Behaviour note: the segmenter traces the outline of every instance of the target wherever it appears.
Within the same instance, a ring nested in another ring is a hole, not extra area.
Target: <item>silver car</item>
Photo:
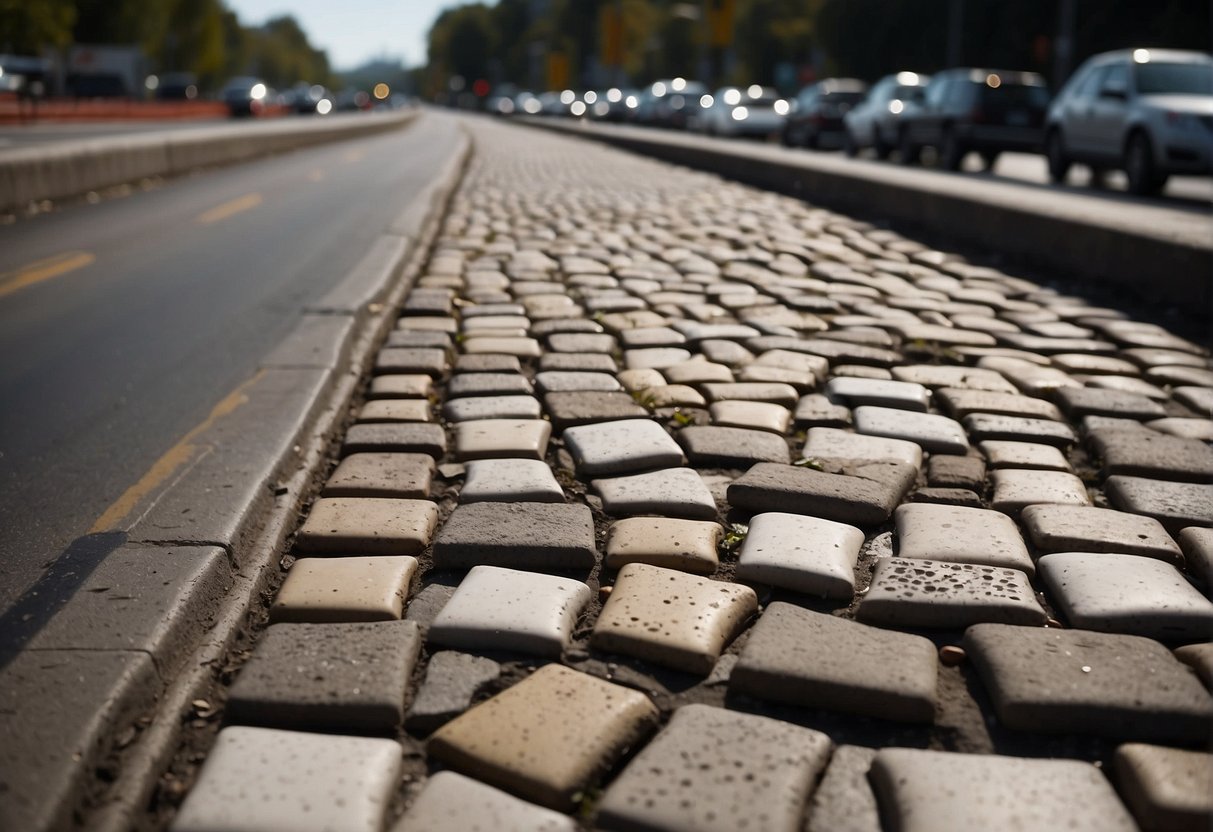
[[[845,127],[844,148],[848,156],[855,156],[862,148],[873,147],[878,159],[886,159],[899,144],[899,121],[906,109],[921,101],[925,86],[930,80],[930,76],[911,72],[900,72],[883,78],[873,86],[864,100],[846,112],[843,118]]]
[[[1126,172],[1131,193],[1148,194],[1159,192],[1171,174],[1207,174],[1213,171],[1213,57],[1201,52],[1154,49],[1135,49],[1100,54],[1084,62],[1054,101],[1047,116],[1045,146],[1050,178],[1055,182],[1063,181],[1073,161],[1088,164],[1097,178],[1107,169],[1120,168]]]
[[[694,124],[701,131],[712,135],[765,137],[779,132],[782,128],[790,106],[788,101],[780,97],[774,89],[751,84],[748,88],[726,87],[720,89],[713,95],[703,95],[700,100],[700,109]]]

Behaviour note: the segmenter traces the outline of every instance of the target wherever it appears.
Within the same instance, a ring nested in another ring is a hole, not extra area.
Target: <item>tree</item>
[[[0,0],[0,52],[32,56],[41,54],[44,49],[63,49],[70,44],[76,17],[75,3],[70,0]]]

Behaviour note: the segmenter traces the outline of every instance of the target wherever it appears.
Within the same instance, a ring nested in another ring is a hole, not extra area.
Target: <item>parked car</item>
[[[843,120],[846,113],[862,101],[868,89],[867,84],[859,80],[847,78],[830,78],[806,87],[800,91],[786,119],[782,134],[783,143],[789,147],[801,146],[815,149],[828,146],[834,147],[841,146],[843,139]]]
[[[596,98],[591,104],[588,114],[592,119],[613,122],[620,122],[628,119],[638,105],[639,92],[631,89],[612,88],[597,93]]]
[[[199,91],[197,78],[193,73],[183,72],[170,72],[159,77],[155,92],[156,100],[194,100],[198,98]]]
[[[872,147],[878,159],[886,159],[897,146],[901,119],[907,109],[921,102],[925,87],[931,76],[904,71],[880,79],[871,89],[862,101],[848,110],[844,116],[844,149],[848,156],[855,156],[862,149]]]
[[[677,77],[657,81],[644,90],[637,104],[635,120],[643,124],[662,127],[686,128],[689,122],[697,117],[701,97],[708,92],[706,86],[699,82]]]
[[[221,91],[220,98],[228,107],[231,115],[235,117],[256,115],[264,110],[267,100],[272,100],[272,95],[266,84],[256,77],[237,77],[230,80]]]
[[[1087,60],[1064,87],[1047,113],[1045,147],[1050,177],[1054,182],[1063,182],[1074,161],[1088,163],[1097,179],[1106,168],[1121,168],[1127,173],[1129,190],[1139,195],[1160,192],[1171,174],[1207,174],[1213,172],[1213,57],[1205,53],[1174,50],[1137,49],[1103,53]]]
[[[725,87],[718,90],[714,94],[701,96],[699,110],[694,120],[694,128],[711,135],[766,137],[780,132],[790,108],[789,102],[779,96],[775,89],[754,84],[745,89],[737,87]]]
[[[298,114],[313,115],[311,114],[328,115],[334,108],[334,102],[331,94],[323,85],[299,82],[286,92],[283,103],[292,111]]]
[[[1002,151],[1038,152],[1043,142],[1045,117],[1050,99],[1043,77],[1035,73],[974,68],[950,69],[936,74],[926,88],[922,103],[907,109],[900,125],[899,147],[903,163],[916,164],[924,147],[932,147],[937,151],[940,167],[957,171],[968,152],[977,151],[989,169]]]

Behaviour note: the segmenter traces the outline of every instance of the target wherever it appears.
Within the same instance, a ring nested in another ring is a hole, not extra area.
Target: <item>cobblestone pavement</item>
[[[813,206],[589,144],[484,122],[471,125],[476,153],[429,262],[382,352],[335,469],[302,525],[268,626],[227,694],[223,728],[174,820],[172,829],[516,830],[573,828],[703,830],[1208,829],[1211,819],[1213,500],[1213,367],[1203,349],[1155,326]]]

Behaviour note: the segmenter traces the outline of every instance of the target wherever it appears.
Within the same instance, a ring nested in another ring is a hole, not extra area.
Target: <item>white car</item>
[[[753,136],[766,137],[781,131],[790,106],[788,101],[780,97],[774,89],[751,84],[748,88],[724,87],[712,94],[702,96],[695,126],[701,131],[712,135],[731,136]]]
[[[1073,161],[1088,164],[1096,176],[1113,167],[1126,171],[1131,193],[1148,194],[1159,192],[1171,174],[1208,174],[1213,172],[1213,56],[1200,52],[1154,49],[1135,49],[1106,53],[1092,57],[1081,66],[1052,103],[1046,121],[1045,152],[1052,181],[1063,182]]]
[[[863,100],[844,113],[843,120],[845,129],[844,140],[844,149],[849,156],[854,156],[862,149],[872,147],[878,159],[886,159],[898,145],[900,120],[905,111],[922,100],[923,91],[931,76],[903,71],[883,78],[874,85]]]

